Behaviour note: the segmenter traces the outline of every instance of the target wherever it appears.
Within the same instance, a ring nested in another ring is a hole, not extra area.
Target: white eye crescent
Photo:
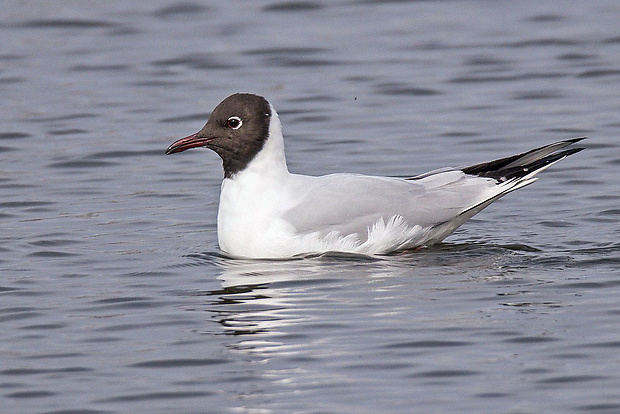
[[[243,122],[240,117],[236,116],[232,116],[227,119],[226,124],[229,128],[236,130],[240,128],[242,126]]]

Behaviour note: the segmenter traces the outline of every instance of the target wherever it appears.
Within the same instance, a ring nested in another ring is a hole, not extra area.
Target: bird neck
[[[250,175],[257,174],[261,176],[274,178],[280,176],[285,176],[290,174],[287,167],[284,146],[284,142],[281,123],[275,109],[271,106],[271,117],[269,129],[269,134],[262,148],[250,162],[245,169],[236,174]]]

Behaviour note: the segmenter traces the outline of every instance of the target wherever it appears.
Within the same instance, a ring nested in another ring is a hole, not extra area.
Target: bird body
[[[200,132],[174,142],[166,153],[180,152],[190,148],[204,146],[214,150],[222,157],[225,175],[221,189],[217,228],[220,248],[231,256],[249,258],[283,258],[334,251],[370,255],[384,254],[438,243],[471,217],[500,197],[535,181],[535,174],[582,148],[560,150],[582,138],[563,141],[510,157],[461,169],[448,168],[408,178],[385,177],[343,173],[315,176],[292,174],[287,169],[281,124],[275,109],[264,98],[249,94],[235,94],[225,99],[213,112],[204,128]]]

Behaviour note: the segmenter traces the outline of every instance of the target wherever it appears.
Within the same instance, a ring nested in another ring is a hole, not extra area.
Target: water
[[[0,411],[10,413],[377,413],[492,413],[619,412],[620,284],[620,195],[617,170],[620,163],[620,3],[609,0],[583,2],[436,2],[360,1],[184,2],[4,1],[0,7],[0,351]],[[277,108],[284,124],[290,171],[308,174],[348,171],[373,174],[409,175],[448,165],[466,165],[511,154],[562,139],[588,134],[587,149],[550,169],[534,185],[502,199],[438,246],[424,251],[375,259],[340,256],[288,261],[230,261],[218,253],[215,226],[221,167],[216,154],[198,150],[169,158],[162,153],[173,140],[198,130],[219,100],[239,90],[264,94]]]

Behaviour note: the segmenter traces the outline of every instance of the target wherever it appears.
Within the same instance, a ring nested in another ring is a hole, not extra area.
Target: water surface
[[[613,413],[620,411],[619,338],[620,189],[617,170],[620,163],[620,4],[607,0],[587,2],[325,1],[213,2],[3,2],[0,20],[0,335],[0,411],[15,413],[311,413],[373,412]],[[239,90],[263,94],[274,104],[284,125],[290,171],[301,173],[359,172],[369,174],[410,175],[445,166],[473,164],[575,136],[589,135],[585,150],[542,174],[540,181],[501,200],[462,227],[442,245],[418,252],[377,258],[331,256],[289,261],[248,261],[227,259],[218,252],[215,224],[221,174],[220,159],[212,152],[197,150],[169,158],[163,152],[174,139],[198,131],[217,102]]]

